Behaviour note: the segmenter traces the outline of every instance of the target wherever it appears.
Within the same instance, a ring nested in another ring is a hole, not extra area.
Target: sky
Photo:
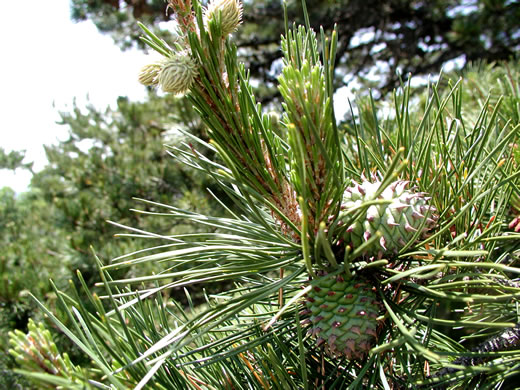
[[[114,45],[111,37],[100,34],[91,22],[73,23],[70,19],[70,9],[69,0],[50,0],[4,1],[0,2],[0,40],[3,53],[0,63],[0,146],[7,150],[27,150],[25,162],[34,161],[36,170],[41,169],[46,161],[43,145],[55,143],[67,137],[67,127],[56,125],[59,111],[71,110],[75,97],[79,106],[84,106],[87,101],[99,108],[114,105],[118,96],[128,96],[133,100],[142,99],[146,94],[145,88],[137,82],[138,69],[148,61],[142,52],[134,51],[123,52]],[[19,192],[28,188],[30,173],[20,170],[13,172],[0,169],[0,187],[9,186]]]

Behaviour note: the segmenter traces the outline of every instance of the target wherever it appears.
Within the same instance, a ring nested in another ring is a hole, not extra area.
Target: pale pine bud
[[[79,369],[71,364],[69,366],[59,363],[62,358],[53,340],[50,332],[41,323],[37,325],[32,319],[29,319],[28,328],[29,332],[26,334],[18,330],[8,333],[10,347],[9,352],[16,360],[21,367],[27,370],[39,372],[44,372],[65,377],[70,376]],[[66,355],[66,359],[70,360]]]
[[[189,89],[192,84],[197,73],[197,66],[193,59],[186,53],[178,53],[173,55],[163,62],[161,71],[159,73],[158,78],[158,82],[163,91],[176,94],[183,94]]]
[[[138,77],[138,81],[142,84],[146,86],[154,86],[158,85],[158,76],[162,68],[161,64],[157,63],[152,63],[154,64],[149,64],[142,67],[139,73]]]
[[[224,37],[235,31],[241,22],[242,16],[242,3],[238,0],[211,0],[204,14],[205,22],[206,26],[208,26],[210,21],[215,20],[216,17],[219,11],[221,12],[221,26],[222,34]]]

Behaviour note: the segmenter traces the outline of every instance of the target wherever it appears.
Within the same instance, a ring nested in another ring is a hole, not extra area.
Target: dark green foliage
[[[66,282],[72,275],[70,267],[70,252],[66,246],[65,232],[56,227],[54,218],[57,208],[45,201],[40,191],[34,190],[17,196],[10,188],[2,188],[0,192],[0,357],[0,372],[0,388],[13,388],[18,379],[10,369],[13,363],[8,353],[7,332],[14,329],[25,329],[29,317],[40,318],[34,302],[29,296],[30,292],[46,302],[50,307],[54,307],[55,297],[49,281],[51,277],[60,288],[66,287]]]
[[[183,137],[178,130],[175,103],[174,99],[163,99],[151,94],[147,102],[134,103],[125,98],[119,98],[116,110],[108,109],[103,112],[91,106],[84,111],[77,107],[70,113],[62,113],[62,124],[70,129],[69,138],[55,146],[45,146],[49,164],[33,177],[32,186],[40,189],[46,201],[56,206],[55,226],[67,233],[68,246],[75,252],[72,259],[74,268],[81,269],[89,281],[95,270],[90,246],[93,246],[98,256],[105,261],[140,247],[138,240],[112,239],[118,229],[107,222],[108,220],[146,230],[152,228],[158,235],[191,230],[186,224],[163,224],[131,211],[136,205],[135,198],[189,205],[201,211],[208,208],[209,195],[199,190],[204,188],[203,179],[188,168],[174,161],[164,150],[164,143],[177,144],[183,142]],[[184,129],[199,132],[197,122],[190,122],[189,113],[184,113]]]
[[[60,276],[55,280],[60,287],[65,287],[63,281],[69,278],[67,249],[64,240],[65,235],[63,231],[55,227],[53,218],[57,210],[45,201],[40,191],[35,190],[18,196],[9,188],[3,188],[0,192],[0,237],[2,250],[0,254],[0,308],[3,312],[0,319],[8,327],[23,327],[33,306],[28,296],[29,291],[40,298],[44,298],[46,293],[50,292],[51,288],[49,281],[51,274]]]
[[[25,151],[13,151],[6,153],[4,149],[0,147],[0,169],[15,170],[19,168],[26,169],[32,172],[32,163],[23,163],[25,156]]]

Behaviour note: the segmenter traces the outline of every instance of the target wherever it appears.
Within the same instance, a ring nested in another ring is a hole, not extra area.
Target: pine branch
[[[485,355],[503,351],[507,351],[519,346],[520,346],[520,322],[514,327],[508,328],[497,335],[486,340],[475,347],[470,351],[474,354],[478,354]],[[490,356],[462,356],[450,363],[453,365],[463,366],[468,368],[477,366],[489,361]],[[433,380],[441,378],[446,375],[455,373],[462,369],[450,367],[446,367],[435,374],[429,377],[429,379]],[[437,389],[442,390],[447,389],[449,385],[457,380],[459,378],[455,377],[446,382],[436,385],[429,382],[427,386],[431,386]]]

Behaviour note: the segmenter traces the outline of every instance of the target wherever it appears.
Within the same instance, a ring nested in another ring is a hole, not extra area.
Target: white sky
[[[111,38],[100,34],[91,22],[75,24],[70,21],[69,0],[47,0],[9,1],[1,0],[0,5],[0,43],[2,50],[0,66],[0,144],[6,151],[23,149],[27,150],[25,162],[34,161],[36,169],[41,169],[46,161],[43,146],[67,137],[67,127],[54,124],[59,119],[58,112],[71,109],[74,96],[80,106],[85,104],[88,96],[91,103],[100,108],[115,103],[118,96],[128,96],[132,99],[141,99],[146,95],[145,90],[137,81],[138,70],[146,61],[145,54],[136,51],[122,52],[113,43]],[[0,187],[9,186],[19,192],[26,189],[30,179],[30,174],[20,170],[14,172],[0,169]]]

